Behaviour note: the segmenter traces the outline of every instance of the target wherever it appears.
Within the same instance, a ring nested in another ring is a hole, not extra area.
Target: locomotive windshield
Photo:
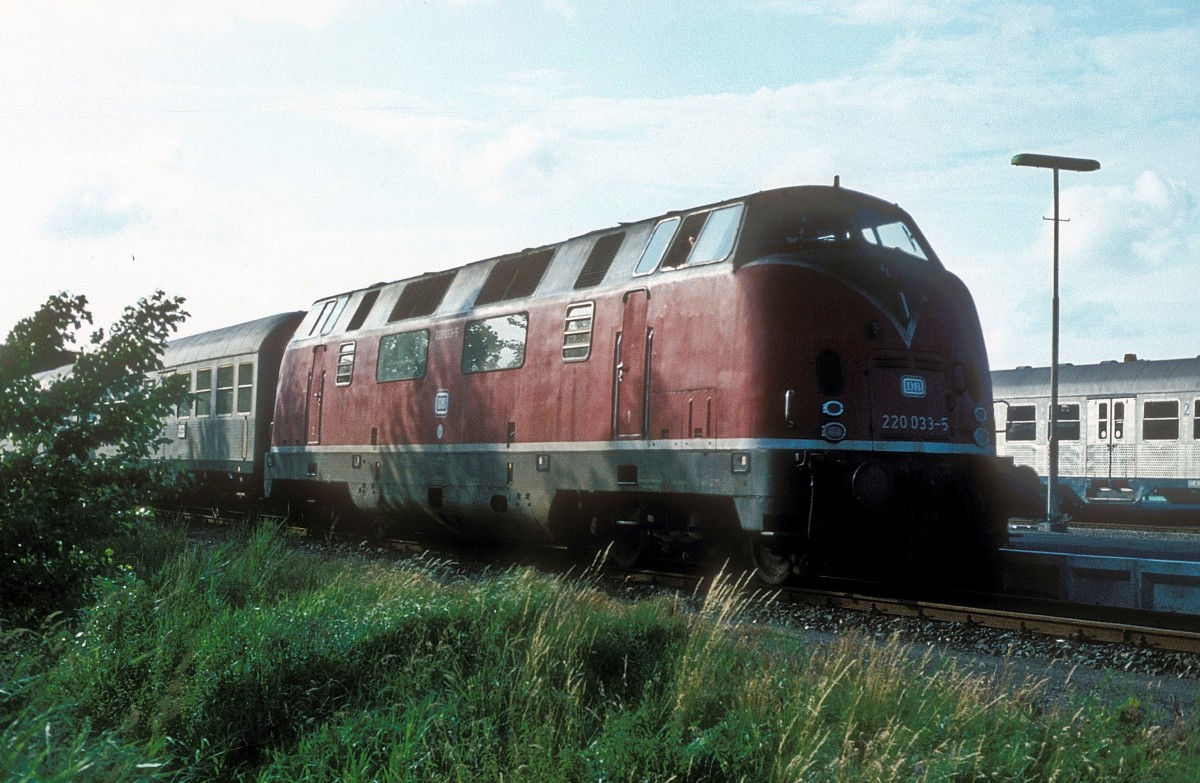
[[[760,216],[762,228],[758,244],[758,253],[805,253],[849,246],[853,243],[864,243],[873,247],[897,252],[930,263],[933,256],[916,229],[903,214],[866,206],[843,207],[826,202],[820,204],[804,205],[797,209],[795,204],[775,206]]]
[[[929,257],[913,229],[908,223],[893,216],[869,209],[858,209],[857,220],[861,238],[870,244],[899,251],[924,261],[929,261]]]

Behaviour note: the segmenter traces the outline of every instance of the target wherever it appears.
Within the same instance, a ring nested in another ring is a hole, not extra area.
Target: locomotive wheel
[[[758,579],[767,584],[774,586],[780,585],[786,582],[792,574],[792,563],[790,558],[775,551],[764,541],[760,538],[755,538],[750,545],[751,560],[756,570]]]
[[[645,561],[649,547],[649,533],[643,525],[623,525],[618,523],[614,528],[613,536],[609,550],[609,555],[616,564],[622,568],[631,569]]]

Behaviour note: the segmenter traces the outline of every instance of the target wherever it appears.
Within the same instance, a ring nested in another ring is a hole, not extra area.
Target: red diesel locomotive
[[[305,505],[312,520],[352,506],[383,524],[472,535],[607,545],[623,565],[657,554],[693,555],[700,546],[738,547],[749,554],[763,579],[774,584],[804,570],[959,562],[994,550],[1006,539],[1005,464],[995,456],[989,370],[978,318],[967,287],[943,267],[909,215],[897,206],[835,185],[782,188],[586,234],[563,242],[318,300],[300,323],[282,357],[265,478],[266,493]]]

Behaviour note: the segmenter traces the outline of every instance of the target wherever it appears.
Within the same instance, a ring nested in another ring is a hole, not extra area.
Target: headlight
[[[842,440],[846,437],[847,433],[846,426],[839,422],[826,422],[821,429],[821,437],[827,441],[836,443]]]

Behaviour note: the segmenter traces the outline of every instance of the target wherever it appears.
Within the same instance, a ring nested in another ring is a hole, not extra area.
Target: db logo
[[[926,383],[924,378],[920,376],[903,376],[901,379],[901,391],[904,396],[914,398],[924,398],[926,395]]]

